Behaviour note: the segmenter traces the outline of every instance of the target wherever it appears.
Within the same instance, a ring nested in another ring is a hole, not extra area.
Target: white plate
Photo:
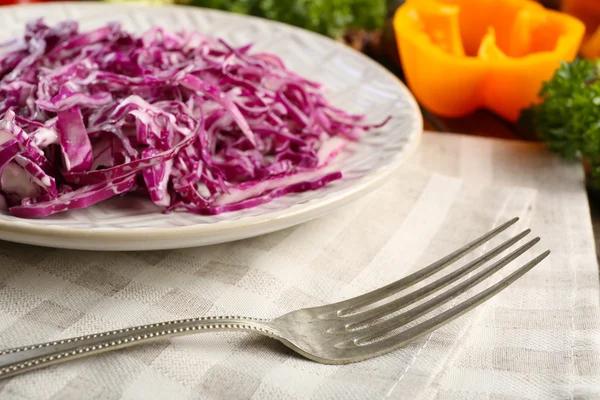
[[[391,122],[352,145],[338,162],[344,178],[317,191],[285,196],[265,205],[248,210],[216,216],[199,216],[186,213],[162,214],[148,202],[127,197],[111,200],[86,209],[67,212],[47,218],[30,220],[0,214],[0,239],[11,241],[52,247],[91,250],[156,250],[206,245],[252,237],[289,227],[320,216],[373,190],[395,170],[417,146],[422,130],[422,118],[417,104],[405,86],[391,73],[367,57],[337,42],[307,31],[262,19],[190,7],[149,7],[80,2],[72,2],[6,7],[0,7],[0,40],[4,41],[22,34],[26,21],[42,16],[48,24],[71,18],[77,20],[82,30],[98,27],[110,21],[119,20],[126,29],[140,33],[157,24],[169,30],[194,29],[219,37],[238,45],[254,42],[257,49],[272,52],[282,57],[290,68],[298,73],[323,83],[327,90],[326,96],[337,106],[348,111],[366,114],[371,122],[380,121],[387,115],[393,116]]]

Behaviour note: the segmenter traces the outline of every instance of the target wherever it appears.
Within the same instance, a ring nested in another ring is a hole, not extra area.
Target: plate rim
[[[321,34],[291,25],[258,17],[199,7],[194,7],[193,12],[218,14],[224,17],[257,20],[261,23],[274,24],[285,30],[296,31],[326,40],[341,51],[352,54],[393,79],[405,93],[408,112],[416,117],[411,131],[407,133],[408,140],[403,150],[397,154],[391,162],[372,171],[347,188],[326,195],[322,197],[295,204],[286,208],[264,214],[220,221],[212,223],[173,227],[101,228],[89,229],[56,225],[37,225],[26,220],[0,220],[0,229],[4,235],[12,233],[17,235],[52,236],[53,240],[66,239],[81,239],[85,236],[85,241],[98,241],[124,244],[150,240],[153,243],[170,240],[175,240],[184,236],[194,235],[200,243],[201,239],[217,232],[222,235],[244,228],[257,229],[275,221],[287,228],[301,222],[293,222],[303,215],[307,216],[303,222],[319,217],[331,210],[337,204],[342,203],[347,204],[372,191],[383,184],[386,178],[399,168],[415,151],[419,146],[423,132],[423,116],[416,100],[405,84],[396,76],[376,61],[346,45]],[[164,8],[189,10],[190,6],[176,5],[159,6],[121,3],[92,3],[79,1],[69,2],[60,1],[51,3],[35,3],[7,6],[2,9],[47,8],[72,7],[149,9]],[[64,248],[85,249],[78,240],[75,244]],[[239,235],[240,238],[254,235]],[[159,248],[143,245],[144,248]],[[29,243],[41,245],[38,241]],[[27,243],[24,239],[17,243]]]

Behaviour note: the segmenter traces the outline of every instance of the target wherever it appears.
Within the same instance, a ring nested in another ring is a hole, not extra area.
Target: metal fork
[[[391,284],[360,296],[329,305],[297,310],[271,320],[230,316],[224,317],[205,317],[158,323],[95,334],[7,350],[0,352],[0,378],[6,378],[36,369],[84,357],[150,342],[154,340],[203,332],[232,331],[256,332],[278,340],[294,351],[314,361],[329,364],[345,364],[376,357],[405,345],[449,322],[486,301],[513,283],[549,255],[549,250],[533,259],[505,278],[474,296],[422,322],[416,320],[435,310],[497,272],[536,244],[540,239],[536,238],[519,247],[499,260],[480,271],[475,271],[530,233],[529,228],[463,266],[426,285],[397,298],[392,296],[443,270],[514,224],[519,218],[515,218],[432,264]],[[447,287],[462,278],[466,279],[438,295],[402,312],[407,307]],[[410,323],[414,324],[399,332],[394,332]]]

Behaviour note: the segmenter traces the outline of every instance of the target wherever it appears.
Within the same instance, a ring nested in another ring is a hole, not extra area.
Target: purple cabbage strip
[[[169,159],[164,162],[143,169],[143,177],[150,197],[153,202],[159,206],[168,207],[171,202],[171,197],[168,192],[168,184],[173,165],[173,159]],[[158,150],[149,148],[143,151],[142,156],[145,158],[158,154]]]
[[[107,199],[130,191],[135,185],[136,176],[127,177],[112,181],[107,181],[99,184],[84,186],[72,192],[68,192],[54,199],[43,202],[34,203],[15,206],[9,208],[10,213],[18,217],[23,217],[30,218],[46,216],[73,209],[85,208]]]
[[[79,32],[77,22],[67,21],[51,27],[37,19],[27,24],[24,36],[0,46],[0,197],[2,208],[19,217],[35,218],[93,205],[106,199],[126,193],[143,194],[165,211],[182,210],[202,214],[215,214],[247,209],[291,193],[316,190],[342,177],[334,162],[349,142],[358,140],[365,133],[383,126],[364,123],[364,115],[351,115],[329,104],[320,85],[287,69],[282,59],[273,54],[253,53],[251,44],[238,48],[198,32],[168,32],[156,26],[139,37],[127,32],[117,24],[110,24],[89,32]]]
[[[58,192],[55,179],[44,171],[32,160],[21,155],[17,155],[15,158],[15,162],[25,170],[30,176],[30,180],[34,182],[45,192],[52,197],[58,197]]]
[[[93,164],[91,143],[84,124],[82,115],[78,105],[67,110],[59,111],[57,114],[58,118],[57,125],[59,133],[60,143],[63,156],[63,166],[66,172],[83,171],[87,171]]]

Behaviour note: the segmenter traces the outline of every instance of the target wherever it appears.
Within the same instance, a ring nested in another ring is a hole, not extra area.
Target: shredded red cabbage
[[[165,211],[184,210],[202,214],[215,214],[253,207],[289,193],[315,190],[342,176],[329,165],[348,142],[358,140],[364,132],[375,127],[363,123],[363,116],[351,115],[331,106],[323,95],[321,86],[290,71],[276,55],[251,51],[251,45],[237,48],[197,32],[171,33],[155,27],[139,37],[127,32],[115,23],[90,32],[79,33],[77,23],[70,21],[48,27],[41,19],[27,24],[24,37],[0,45],[0,203],[17,217],[41,217],[90,205],[127,192],[143,193]]]

